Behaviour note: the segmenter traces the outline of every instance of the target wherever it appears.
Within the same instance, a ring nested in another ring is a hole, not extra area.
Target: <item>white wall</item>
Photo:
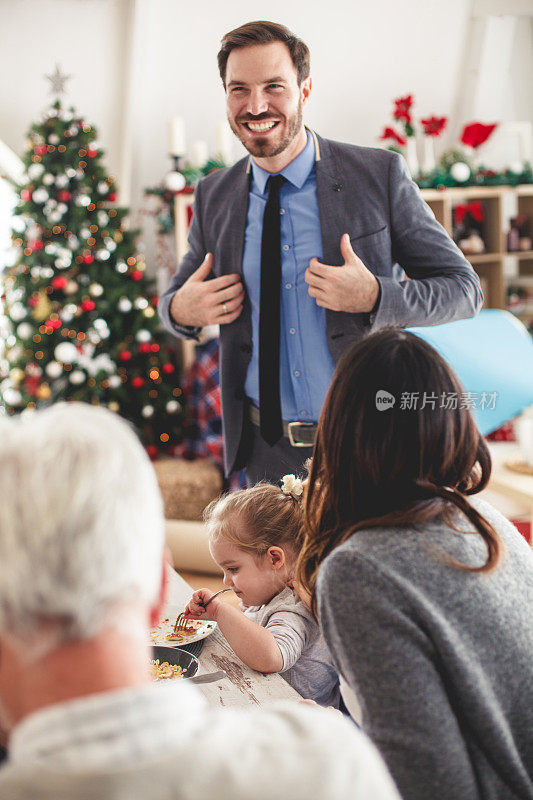
[[[382,127],[389,122],[393,97],[414,92],[417,118],[427,114],[450,115],[459,107],[457,100],[465,81],[465,55],[469,50],[471,0],[334,0],[314,5],[308,0],[270,0],[268,6],[256,0],[61,0],[0,0],[0,138],[20,153],[26,129],[47,101],[48,84],[43,77],[59,60],[64,71],[74,76],[68,85],[70,99],[84,116],[99,128],[99,140],[108,148],[108,166],[122,181],[134,210],[143,202],[142,190],[159,182],[171,165],[167,156],[166,123],[171,116],[185,116],[188,142],[201,138],[213,144],[214,123],[224,118],[224,96],[215,61],[221,35],[248,20],[268,18],[285,23],[309,44],[312,57],[313,93],[305,120],[323,136],[374,146]],[[531,26],[526,34],[521,27],[522,49],[514,49],[505,104],[495,97],[494,119],[533,119],[529,67],[518,53],[531,54]],[[491,13],[504,13],[511,0],[490,0]],[[454,120],[448,144],[462,124],[473,118]],[[150,234],[144,238],[149,258],[154,247]],[[484,0],[475,0],[475,13],[482,13]],[[520,0],[526,12],[533,0]],[[243,151],[235,142],[235,156]]]

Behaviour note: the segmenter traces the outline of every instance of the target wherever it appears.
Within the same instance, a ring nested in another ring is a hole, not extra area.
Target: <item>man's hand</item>
[[[216,324],[228,324],[234,321],[240,315],[243,306],[244,290],[239,274],[224,275],[210,280],[206,280],[212,269],[213,259],[212,253],[208,253],[200,266],[173,296],[170,307],[170,313],[176,323],[183,326],[198,327]]]
[[[308,292],[310,296],[315,298],[317,305],[335,311],[341,311],[354,313],[371,312],[379,296],[379,284],[376,278],[367,268],[354,252],[348,234],[343,234],[340,245],[345,264],[340,267],[325,265],[321,263],[315,258],[311,259],[310,264],[305,274],[305,279],[309,286]]]

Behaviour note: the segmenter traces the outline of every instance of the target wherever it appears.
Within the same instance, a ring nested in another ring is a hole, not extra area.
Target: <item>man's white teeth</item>
[[[250,122],[246,123],[250,130],[254,132],[263,132],[271,129],[276,123],[275,120],[274,122],[254,123]]]

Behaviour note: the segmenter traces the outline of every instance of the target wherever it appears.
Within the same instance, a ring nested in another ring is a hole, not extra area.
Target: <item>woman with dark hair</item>
[[[299,585],[308,594],[345,687],[347,704],[357,698],[362,726],[380,750],[405,800],[503,800],[533,798],[533,554],[514,526],[486,502],[471,497],[487,485],[491,467],[489,452],[462,397],[463,388],[452,370],[431,346],[409,332],[385,328],[353,346],[338,365],[321,414],[306,501],[306,539],[298,563]]]

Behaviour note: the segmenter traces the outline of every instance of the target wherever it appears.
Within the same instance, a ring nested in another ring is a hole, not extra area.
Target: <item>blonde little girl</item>
[[[188,618],[215,620],[234,651],[249,667],[265,673],[278,672],[304,697],[326,706],[339,706],[338,677],[315,620],[292,587],[293,572],[302,537],[302,482],[291,475],[284,477],[282,489],[273,485],[263,484],[229,494],[209,505],[204,513],[212,556],[224,572],[224,583],[239,595],[242,611],[218,598],[203,607],[214,593],[205,588],[195,591],[186,609]]]

